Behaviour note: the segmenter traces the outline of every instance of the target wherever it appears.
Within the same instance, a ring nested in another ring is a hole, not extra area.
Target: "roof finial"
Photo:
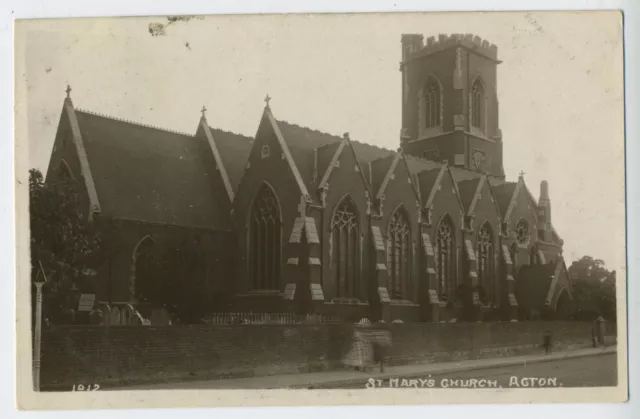
[[[525,172],[521,170],[519,174],[519,178],[523,179],[522,178],[524,177]]]
[[[348,140],[346,141],[350,141],[350,134],[348,132],[344,132],[346,133],[343,133],[343,139]]]
[[[267,94],[264,100],[266,105],[264,106],[268,109],[270,109],[270,103],[271,97]]]
[[[70,93],[72,89],[71,88],[69,84],[67,84],[66,93],[67,100],[68,99],[70,99]]]
[[[203,105],[202,110],[201,108],[202,117],[205,118],[206,118],[206,115],[205,114],[207,110],[206,106]]]

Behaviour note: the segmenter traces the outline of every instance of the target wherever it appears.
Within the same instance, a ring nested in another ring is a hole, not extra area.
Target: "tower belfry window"
[[[441,127],[442,115],[442,90],[439,82],[433,77],[428,77],[426,82],[423,87],[420,99],[421,108],[420,113],[421,126],[423,130],[429,130]]]
[[[477,79],[473,84],[471,92],[471,123],[472,127],[480,129],[484,129],[484,123],[485,111],[484,106],[485,102],[484,97],[484,89],[482,83],[479,79]]]

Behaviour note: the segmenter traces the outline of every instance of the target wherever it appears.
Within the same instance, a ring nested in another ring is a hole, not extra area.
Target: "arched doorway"
[[[136,246],[133,253],[132,294],[136,301],[141,302],[155,302],[161,290],[162,282],[160,276],[162,269],[160,265],[160,258],[155,240],[149,236],[145,236]]]

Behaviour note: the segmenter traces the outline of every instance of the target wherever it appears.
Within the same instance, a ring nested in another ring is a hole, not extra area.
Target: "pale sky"
[[[272,97],[271,106],[276,118],[336,134],[349,132],[352,139],[394,149],[398,148],[401,116],[400,39],[401,33],[422,33],[425,37],[446,33],[472,33],[498,45],[498,92],[504,148],[504,167],[508,180],[516,180],[519,172],[524,170],[526,183],[537,200],[541,179],[549,182],[554,227],[565,241],[564,253],[567,264],[584,255],[603,259],[609,269],[624,270],[624,159],[622,30],[621,15],[614,12],[554,12],[546,13],[371,14],[365,15],[214,16],[168,25],[165,36],[150,36],[149,22],[167,23],[166,18],[145,18],[21,21],[16,26],[17,119],[27,116],[28,138],[16,138],[28,145],[29,166],[46,170],[68,82],[75,107],[147,124],[194,134],[204,104],[210,125],[254,137],[267,93]],[[27,102],[18,102],[26,94]]]

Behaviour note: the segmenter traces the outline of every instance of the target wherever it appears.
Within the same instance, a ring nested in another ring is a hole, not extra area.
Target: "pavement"
[[[473,371],[477,370],[526,365],[533,363],[557,361],[617,353],[617,346],[600,348],[588,348],[554,352],[548,355],[543,353],[509,357],[491,358],[424,364],[418,364],[398,366],[384,366],[384,372],[380,372],[379,366],[373,366],[364,371],[346,370],[293,374],[265,376],[246,378],[215,380],[191,381],[172,383],[149,384],[114,388],[113,390],[189,389],[253,389],[340,388],[356,386],[369,378],[377,380],[387,380],[391,378],[414,378],[432,375]]]

